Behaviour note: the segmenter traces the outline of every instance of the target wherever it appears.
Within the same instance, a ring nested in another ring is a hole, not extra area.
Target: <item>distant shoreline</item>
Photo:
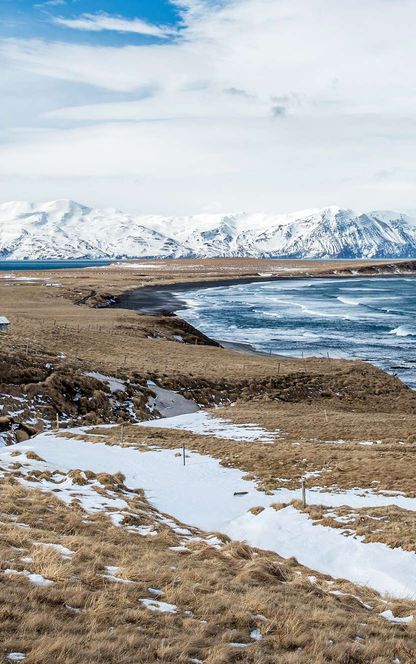
[[[281,276],[265,277],[255,276],[240,279],[228,278],[175,284],[163,286],[157,285],[140,287],[118,297],[112,307],[132,310],[142,314],[155,315],[176,315],[176,311],[187,309],[189,304],[181,298],[177,292],[197,290],[204,288],[212,288],[237,285],[241,283],[245,283],[279,281],[290,279],[300,279],[306,277],[286,277]],[[247,355],[271,356],[270,354],[257,350],[250,344],[242,342],[223,341],[219,339],[210,339],[223,348]],[[273,357],[287,357],[273,352]],[[199,329],[194,328],[198,333],[203,334]]]
[[[309,278],[308,276],[294,277],[277,275],[271,277],[257,276],[237,278],[218,278],[211,280],[205,280],[175,283],[163,285],[157,284],[147,286],[143,286],[125,293],[116,298],[114,307],[127,309],[137,311],[143,314],[174,314],[179,310],[188,308],[187,302],[180,297],[177,293],[202,289],[214,288],[253,283],[257,282],[261,283],[275,281]]]
[[[0,259],[0,272],[36,272],[45,270],[49,271],[69,269],[81,269],[93,267],[103,267],[111,264],[111,260],[107,259],[61,259],[57,260],[53,259],[27,259],[23,260],[5,259]]]
[[[129,309],[145,315],[161,315],[176,316],[178,311],[190,308],[186,300],[181,297],[182,292],[192,293],[192,291],[204,289],[212,289],[242,284],[280,282],[313,279],[317,280],[330,278],[337,279],[343,278],[350,279],[380,277],[389,279],[403,277],[404,273],[370,274],[347,274],[291,275],[253,276],[238,278],[222,278],[167,284],[155,284],[136,288],[119,296],[113,306],[117,308]],[[258,350],[251,344],[239,341],[224,341],[218,338],[208,337],[211,341],[225,349],[248,355],[269,356],[287,358],[284,354],[270,353]],[[204,334],[197,327],[192,326],[197,333]]]
[[[140,286],[132,290],[127,291],[115,298],[115,302],[112,306],[136,311],[145,314],[155,315],[160,314],[171,315],[182,309],[188,309],[188,303],[180,297],[179,293],[187,291],[231,286],[243,284],[312,279],[318,280],[331,278],[338,279],[344,278],[349,279],[382,277],[387,278],[400,278],[404,276],[416,276],[415,272],[368,272],[364,271],[353,273],[334,273],[277,274],[264,276],[258,275],[245,276],[240,278],[230,277],[208,279],[193,281]]]

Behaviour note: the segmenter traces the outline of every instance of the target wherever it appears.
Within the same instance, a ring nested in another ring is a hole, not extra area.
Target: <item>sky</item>
[[[414,35],[416,4],[412,0],[187,0],[0,0],[0,200],[44,201],[67,197],[91,206],[116,207],[134,213],[177,214],[241,211],[277,213],[331,205],[350,207],[358,211],[380,209],[415,210],[416,158],[416,42]]]

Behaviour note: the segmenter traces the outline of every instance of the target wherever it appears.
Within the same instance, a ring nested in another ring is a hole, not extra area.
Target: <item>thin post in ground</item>
[[[302,499],[303,507],[306,507],[306,489],[305,480],[302,480]]]

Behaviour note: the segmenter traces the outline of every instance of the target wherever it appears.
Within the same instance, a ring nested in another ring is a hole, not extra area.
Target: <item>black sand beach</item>
[[[263,282],[298,278],[296,277],[284,277],[275,275],[271,277],[257,276],[234,279],[227,278],[221,279],[194,281],[163,285],[144,286],[125,293],[117,298],[113,306],[117,308],[129,309],[148,314],[172,314],[181,309],[186,309],[187,305],[186,301],[181,299],[178,293],[188,291],[198,290],[204,288],[212,288],[257,282]]]
[[[238,279],[221,279],[182,283],[164,286],[159,285],[142,287],[126,293],[118,298],[112,307],[133,310],[143,314],[158,315],[175,315],[177,311],[188,308],[188,303],[177,294],[186,291],[198,290],[202,288],[212,288],[237,285],[243,283],[249,283],[281,280],[289,277],[273,276],[274,277],[254,277]],[[269,354],[255,349],[250,343],[225,341],[218,339],[209,339],[224,348],[247,355],[269,356]],[[287,357],[282,355],[273,353],[274,357]],[[290,279],[295,279],[300,277],[290,277]],[[195,331],[202,334],[199,330]]]
[[[159,284],[139,287],[124,293],[118,297],[112,306],[136,311],[146,314],[172,314],[181,309],[187,309],[187,303],[181,299],[178,293],[196,290],[253,283],[263,283],[267,282],[308,279],[343,278],[356,279],[364,276],[385,277],[395,278],[405,275],[414,275],[416,268],[416,261],[399,261],[395,263],[362,265],[358,264],[356,270],[350,267],[342,269],[334,269],[332,261],[332,268],[315,273],[306,269],[303,273],[295,273],[264,275],[255,274],[238,278],[207,278],[202,280],[165,284]]]

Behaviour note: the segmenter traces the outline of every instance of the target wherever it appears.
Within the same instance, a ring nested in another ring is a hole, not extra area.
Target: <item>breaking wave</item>
[[[359,306],[361,303],[361,301],[357,299],[350,298],[350,297],[343,296],[339,296],[338,295],[337,300],[344,304],[355,306]]]
[[[395,328],[390,331],[390,334],[394,334],[397,336],[401,337],[416,336],[416,331],[409,330],[405,325],[402,325],[396,328]]]
[[[399,377],[416,390],[416,291],[414,278],[381,278],[362,278],[357,282],[345,278],[306,280],[241,284],[233,286],[200,289],[181,294],[181,299],[187,299],[188,309],[178,314],[212,338],[245,343],[263,352],[298,357],[344,357],[366,360]]]

